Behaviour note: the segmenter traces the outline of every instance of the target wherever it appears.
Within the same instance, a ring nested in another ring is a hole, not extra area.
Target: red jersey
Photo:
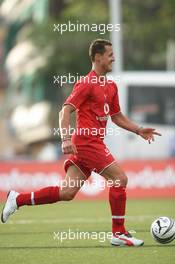
[[[103,138],[105,134],[105,130],[108,118],[111,116],[116,114],[120,112],[120,108],[118,94],[118,90],[116,84],[110,80],[110,81],[101,76],[97,76],[96,71],[90,71],[89,74],[82,78],[75,84],[72,92],[63,105],[69,104],[73,106],[76,110],[77,116],[77,127],[75,132],[76,136],[81,135],[80,136],[94,136],[98,137]]]

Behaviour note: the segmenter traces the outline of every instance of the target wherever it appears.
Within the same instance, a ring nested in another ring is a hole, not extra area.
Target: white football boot
[[[144,243],[144,241],[133,237],[129,232],[125,232],[127,233],[121,234],[122,233],[116,234],[116,235],[112,237],[111,242],[112,245],[117,246],[136,246],[134,247],[142,246]]]
[[[14,191],[10,191],[7,196],[7,198],[6,202],[2,211],[1,218],[2,223],[6,223],[10,215],[11,215],[16,212],[18,208],[17,206],[16,199],[19,194],[18,192]]]

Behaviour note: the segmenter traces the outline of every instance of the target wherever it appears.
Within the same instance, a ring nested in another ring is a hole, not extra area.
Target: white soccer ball
[[[156,242],[163,244],[169,243],[175,239],[175,221],[171,218],[163,216],[156,219],[151,225],[150,231],[152,236]]]

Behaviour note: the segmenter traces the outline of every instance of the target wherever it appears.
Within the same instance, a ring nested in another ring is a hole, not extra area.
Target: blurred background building
[[[54,76],[71,74],[77,76],[85,75],[89,71],[91,66],[88,56],[88,46],[93,38],[110,38],[114,40],[114,50],[116,57],[116,63],[122,63],[120,71],[114,70],[113,77],[120,74],[119,90],[121,103],[123,111],[133,120],[144,126],[152,126],[159,130],[164,135],[150,146],[144,143],[142,139],[124,131],[115,138],[115,145],[112,137],[108,137],[106,141],[114,155],[116,155],[121,159],[169,158],[175,156],[175,32],[174,28],[175,20],[174,12],[175,8],[175,0],[170,1],[154,0],[145,1],[133,0],[114,1],[102,0],[85,1],[73,0],[5,0],[0,2],[0,129],[1,133],[0,142],[0,160],[19,159],[52,161],[61,158],[59,136],[54,134],[54,128],[58,128],[58,113],[64,100],[74,85],[68,83],[63,86],[54,82]],[[108,32],[104,34],[100,32],[65,32],[61,34],[54,30],[54,24],[67,23],[70,21],[75,23],[102,24],[107,24],[115,21],[122,24],[120,32]],[[121,50],[117,50],[117,38],[120,39]],[[116,10],[112,8],[115,3],[119,4]]]

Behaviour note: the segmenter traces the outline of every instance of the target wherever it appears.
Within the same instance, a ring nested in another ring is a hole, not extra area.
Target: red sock
[[[109,200],[111,209],[112,217],[112,233],[114,234],[120,232],[120,233],[124,233],[126,232],[124,224],[125,211],[126,203],[126,192],[124,187],[117,187],[111,186],[109,192]]]
[[[17,206],[19,207],[25,205],[34,205],[45,204],[54,203],[58,201],[59,201],[59,188],[58,186],[55,186],[51,187],[47,187],[34,192],[26,193],[22,193],[17,196]]]

